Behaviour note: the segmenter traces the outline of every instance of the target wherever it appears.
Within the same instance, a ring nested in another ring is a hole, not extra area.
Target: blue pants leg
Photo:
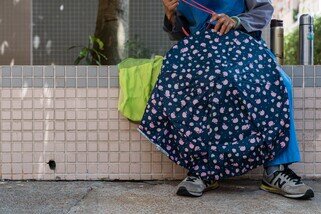
[[[292,83],[290,78],[285,72],[282,68],[280,72],[280,73],[284,80],[285,85],[287,89],[289,97],[290,117],[290,139],[289,144],[286,149],[271,161],[266,162],[263,166],[271,166],[283,164],[290,164],[295,162],[299,162],[301,160],[298,142],[297,139],[295,129],[294,115],[293,102],[293,98]]]

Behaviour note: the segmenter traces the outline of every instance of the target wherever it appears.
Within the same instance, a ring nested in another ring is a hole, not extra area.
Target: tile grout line
[[[66,80],[66,66],[63,66],[64,75],[62,79],[64,80],[64,86],[62,87],[64,94],[63,98],[64,106],[64,116],[65,114],[64,123],[65,129],[63,133],[64,133],[64,142],[65,146],[64,147],[66,152],[66,144],[68,150],[68,137],[67,139],[68,133],[68,112],[67,103],[68,99],[67,95]],[[69,164],[68,155],[69,154],[66,154],[66,158],[65,162],[67,162],[65,170],[66,178],[67,178],[69,174],[67,169]],[[77,175],[76,166],[76,162],[75,165],[75,180],[76,178],[76,173]],[[77,158],[75,153],[75,163]],[[76,143],[75,145],[75,151],[76,149]],[[59,87],[61,87],[60,85]]]
[[[20,162],[21,167],[21,171],[22,173],[21,178],[22,180],[25,176],[23,175],[25,175],[24,170],[24,166],[25,164],[23,160],[24,155],[23,144],[24,140],[23,139],[24,126],[24,122],[23,111],[25,108],[23,100],[24,100],[23,95],[23,87],[22,87],[21,87],[19,91],[21,106],[22,107],[21,110],[22,119],[21,126],[21,136],[20,143],[21,155],[21,159],[22,165]],[[21,67],[21,75],[22,75],[23,69],[23,67]],[[21,81],[22,79],[22,77],[21,76]],[[22,83],[21,85],[22,86]]]
[[[107,171],[108,175],[108,179],[110,179],[110,172],[111,166],[110,168],[111,163],[110,146],[110,129],[111,131],[110,122],[109,118],[110,120],[109,102],[108,104],[109,99],[110,87],[107,81],[107,92],[106,96],[107,106],[106,105],[107,113],[107,122],[106,120],[107,126],[107,141],[104,143],[107,143],[108,157],[108,169]],[[98,84],[98,103],[97,101],[98,112],[100,109],[99,105],[99,101],[100,91],[101,93],[100,85]],[[100,72],[100,69],[97,65],[97,83],[99,83]],[[104,141],[101,141],[99,133],[100,133],[100,127],[98,133],[99,138],[99,142],[101,143]],[[118,168],[118,175],[119,173],[119,166]],[[99,116],[99,111],[98,113],[98,118]],[[107,74],[108,76],[108,72],[107,70]],[[99,120],[100,122],[100,117]]]
[[[3,178],[3,169],[2,148],[3,144],[2,139],[2,102],[0,104],[0,122],[1,120],[0,127],[0,161],[1,159],[0,166],[0,182]],[[2,84],[2,67],[0,64],[0,83],[1,87],[0,92],[0,100],[2,101],[2,95],[3,91]],[[11,127],[11,124],[10,125]]]
[[[35,127],[35,117],[34,119],[35,113],[35,105],[34,105],[36,101],[35,98],[35,88],[33,83],[32,92],[32,107],[33,115],[32,124],[33,122],[32,131],[32,178],[36,179],[35,175],[34,174],[34,170],[35,166],[34,157],[35,150],[34,139],[35,133],[34,135]],[[34,66],[32,66],[32,78],[34,75]],[[31,80],[34,81],[34,78]]]
[[[66,85],[67,81],[66,76],[66,66],[63,66],[63,70],[64,74],[63,73],[63,78],[60,79],[63,79],[64,83],[63,88],[62,86],[64,93],[63,99],[64,103],[64,112],[65,116],[64,120],[65,128],[64,132],[65,134],[65,139],[64,143],[67,144],[67,149],[68,147],[68,136],[69,132],[67,126],[68,128],[68,123],[69,121],[67,116],[68,110],[67,102],[69,101],[67,94],[67,89]],[[76,169],[77,155],[76,151],[77,147],[75,142],[75,150],[74,148],[75,156],[75,171],[74,176],[75,180],[77,176],[77,167]],[[67,178],[69,174],[67,169],[69,164],[68,156],[68,152],[67,155],[67,156],[65,161],[67,162],[66,167],[67,172],[65,172],[66,174],[66,178]]]
[[[89,137],[90,131],[88,125],[89,127],[89,118],[88,120],[89,115],[88,100],[88,94],[89,90],[88,83],[88,66],[86,66],[85,69],[85,75],[87,80],[86,81],[86,86],[85,91],[86,95],[84,99],[86,107],[86,145],[91,143],[89,139]],[[98,151],[97,149],[96,156],[97,160],[96,167],[96,175],[98,171]],[[96,140],[96,147],[98,150],[98,145]],[[91,151],[89,154],[90,155]],[[97,174],[96,177],[97,179]]]
[[[313,154],[314,152],[313,158],[314,172],[314,176],[316,176],[316,143],[317,145],[316,136],[316,96],[316,77],[315,66],[313,66],[313,74],[314,78],[313,91],[313,99],[314,97],[313,106],[314,113],[313,122],[313,132],[314,130],[313,137],[314,140],[313,151],[314,149]]]
[[[305,68],[304,66],[300,66],[302,67],[302,71],[303,75],[302,73],[303,80],[301,81],[303,81],[302,86],[303,92],[302,96],[303,102],[302,101],[303,105],[302,107],[303,109],[303,138],[304,136],[303,142],[304,140],[303,147],[304,147],[303,158],[304,163],[305,163],[306,151],[306,137],[305,139],[306,133],[305,134],[306,130],[305,126],[306,128],[305,122],[306,124],[306,120],[305,116],[306,118],[305,101],[305,90],[306,92],[305,85]],[[304,172],[305,176],[307,174],[306,172],[306,168],[305,164],[303,164],[304,166]]]
[[[10,90],[9,88],[10,92],[10,97],[9,97],[11,105],[11,109],[9,110],[10,114],[10,121],[13,126],[13,119],[12,108],[13,110],[12,101],[12,66],[10,66]],[[13,158],[13,146],[12,137],[13,133],[12,135],[13,130],[10,130],[10,141],[9,139],[11,146],[11,148],[10,153],[11,153],[10,158],[11,164],[10,162],[11,168],[11,179],[13,179],[13,161],[12,156]]]

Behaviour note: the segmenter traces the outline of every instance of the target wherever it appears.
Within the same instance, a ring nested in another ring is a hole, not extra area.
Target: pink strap
[[[189,5],[198,9],[207,13],[211,15],[216,14],[214,11],[197,2],[194,0],[180,0],[183,2]],[[183,33],[187,36],[189,36],[189,34],[182,26],[182,29]],[[210,25],[210,23],[205,27],[208,29]]]
[[[203,11],[212,15],[216,13],[212,10],[199,3],[194,0],[180,0],[183,2],[191,6]]]
[[[184,29],[186,28],[182,27],[182,30],[185,35],[187,36],[191,35]]]

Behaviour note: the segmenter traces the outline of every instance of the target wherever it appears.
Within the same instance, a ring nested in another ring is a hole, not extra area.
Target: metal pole
[[[299,53],[299,57],[300,65],[313,65],[314,63],[314,20],[312,16],[308,14],[304,14],[300,16],[299,36],[300,44]]]

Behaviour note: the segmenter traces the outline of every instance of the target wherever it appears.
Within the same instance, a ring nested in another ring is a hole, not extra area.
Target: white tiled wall
[[[0,166],[0,179],[66,179],[70,180],[77,179],[151,179],[176,178],[182,176],[183,170],[178,167],[174,167],[172,163],[164,157],[157,151],[136,131],[137,125],[130,123],[117,112],[118,88],[56,89],[33,88],[27,89],[8,89],[2,88],[0,92],[1,96],[0,135],[1,139],[0,155],[1,159]],[[56,171],[50,170],[47,162],[54,159],[57,164]]]
[[[72,180],[79,179],[106,179],[110,180],[119,179],[123,180],[180,179],[185,176],[186,171],[173,163],[165,156],[154,148],[147,139],[140,135],[136,129],[138,125],[130,122],[117,111],[119,89],[115,87],[60,88],[8,88],[4,87],[0,88],[0,179],[12,179],[16,180],[25,179],[49,180],[60,179]],[[303,87],[297,86],[293,88],[296,126],[303,162],[292,165],[298,173],[306,177],[321,177],[321,87]],[[244,176],[255,178],[260,177],[261,167]],[[55,160],[57,165],[56,170],[51,170],[47,164],[48,160]]]

